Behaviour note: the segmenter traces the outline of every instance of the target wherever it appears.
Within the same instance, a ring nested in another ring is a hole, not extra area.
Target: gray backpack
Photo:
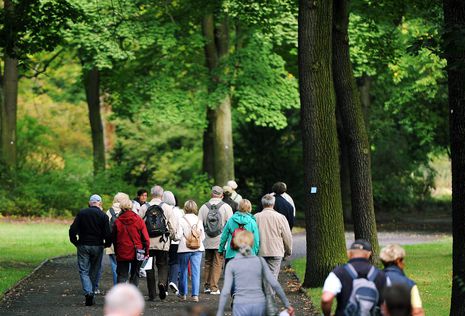
[[[367,278],[359,278],[358,274],[352,264],[346,264],[344,267],[351,277],[353,281],[352,286],[352,291],[347,305],[344,310],[344,316],[370,316],[379,315],[379,307],[377,306],[379,298],[379,293],[374,282],[378,274],[378,270],[372,266],[369,271]]]
[[[207,203],[206,206],[208,209],[207,217],[204,226],[205,233],[210,237],[215,237],[221,234],[222,232],[223,227],[222,223],[222,216],[219,210],[225,202],[220,202],[217,204],[213,204]]]

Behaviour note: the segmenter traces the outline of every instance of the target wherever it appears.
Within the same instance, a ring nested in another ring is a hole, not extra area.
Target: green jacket
[[[222,232],[218,252],[223,254],[226,250],[225,257],[227,259],[234,258],[237,253],[238,252],[230,247],[233,232],[240,226],[238,225],[244,225],[244,229],[248,231],[253,233],[254,237],[254,244],[252,250],[253,255],[257,255],[259,250],[260,240],[258,227],[255,218],[252,214],[238,211],[228,220]]]

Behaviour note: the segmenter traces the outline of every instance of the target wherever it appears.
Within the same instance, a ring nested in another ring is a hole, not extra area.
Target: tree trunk
[[[350,175],[350,171],[347,142],[345,138],[344,130],[340,113],[340,109],[336,109],[337,127],[338,140],[339,140],[340,155],[339,159],[340,165],[340,174],[341,188],[342,204],[344,220],[344,224],[352,224],[352,207],[351,196]]]
[[[207,109],[207,117],[208,125],[203,137],[204,145],[203,168],[208,174],[212,173],[216,184],[223,185],[229,180],[234,178],[234,161],[232,131],[231,99],[228,92],[223,98],[216,107]],[[218,83],[219,79],[215,74],[215,70],[219,65],[221,59],[227,57],[229,49],[229,35],[227,19],[224,19],[216,28],[213,15],[209,14],[204,19],[202,25],[203,33],[206,41],[205,50],[206,62],[211,74],[211,79],[213,87]]]
[[[18,72],[18,61],[16,58],[12,58],[5,54],[4,61],[3,91],[3,96],[1,104],[1,149],[2,159],[6,166],[11,169],[15,169],[17,158],[16,152],[17,144],[16,135],[17,113],[18,79],[19,81]]]
[[[105,144],[102,119],[100,109],[100,78],[99,70],[95,68],[84,72],[84,81],[86,96],[89,112],[89,118],[91,130],[93,149],[93,156],[94,172],[97,173],[105,169]]]
[[[324,280],[330,271],[337,265],[345,261],[345,245],[339,172],[339,165],[338,144],[336,126],[336,106],[331,63],[332,6],[331,1],[321,0],[299,0],[299,43],[298,47],[299,67],[299,82],[301,106],[301,121],[303,148],[305,188],[306,192],[305,209],[307,249],[307,260],[305,278],[303,285],[307,287],[317,287],[322,286]],[[316,193],[311,193],[311,187],[316,187]]]
[[[334,83],[337,101],[337,106],[340,112],[344,131],[344,137],[348,150],[352,208],[355,238],[368,240],[372,245],[374,254],[372,258],[376,258],[379,251],[373,201],[371,170],[370,147],[366,130],[360,97],[353,73],[349,52],[348,25],[349,19],[348,0],[334,0],[333,14],[333,65]]]
[[[453,245],[453,263],[451,305],[450,316],[461,316],[465,315],[465,203],[465,52],[463,49],[463,31],[465,28],[465,2],[457,0],[444,0],[444,20],[445,24],[444,41],[444,49],[447,61],[449,108],[450,140],[452,173],[452,223]]]
[[[357,85],[359,89],[362,107],[363,114],[365,123],[365,127],[368,135],[369,135],[370,128],[369,121],[371,105],[371,97],[370,93],[372,81],[372,77],[365,75],[362,76],[362,77],[357,80]]]

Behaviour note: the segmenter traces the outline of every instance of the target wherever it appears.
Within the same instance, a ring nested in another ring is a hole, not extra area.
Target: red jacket
[[[140,249],[145,249],[145,255],[148,256],[150,243],[148,233],[144,221],[135,213],[131,209],[120,214],[114,223],[113,232],[114,247],[117,261],[131,261],[136,259],[136,255],[135,248]]]

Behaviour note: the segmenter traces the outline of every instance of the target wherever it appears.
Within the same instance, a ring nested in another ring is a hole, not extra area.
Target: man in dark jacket
[[[291,231],[294,225],[294,209],[292,205],[281,195],[286,192],[286,187],[284,183],[282,182],[278,182],[273,185],[272,190],[275,196],[275,202],[274,209],[279,213],[285,216],[289,224]]]
[[[69,236],[70,240],[77,248],[77,258],[80,277],[84,293],[86,300],[85,305],[90,306],[94,304],[94,291],[96,290],[98,279],[98,273],[101,267],[104,247],[109,247],[111,244],[111,235],[108,218],[102,210],[102,198],[98,195],[91,195],[89,202],[89,208],[82,209],[77,215],[69,230]]]

